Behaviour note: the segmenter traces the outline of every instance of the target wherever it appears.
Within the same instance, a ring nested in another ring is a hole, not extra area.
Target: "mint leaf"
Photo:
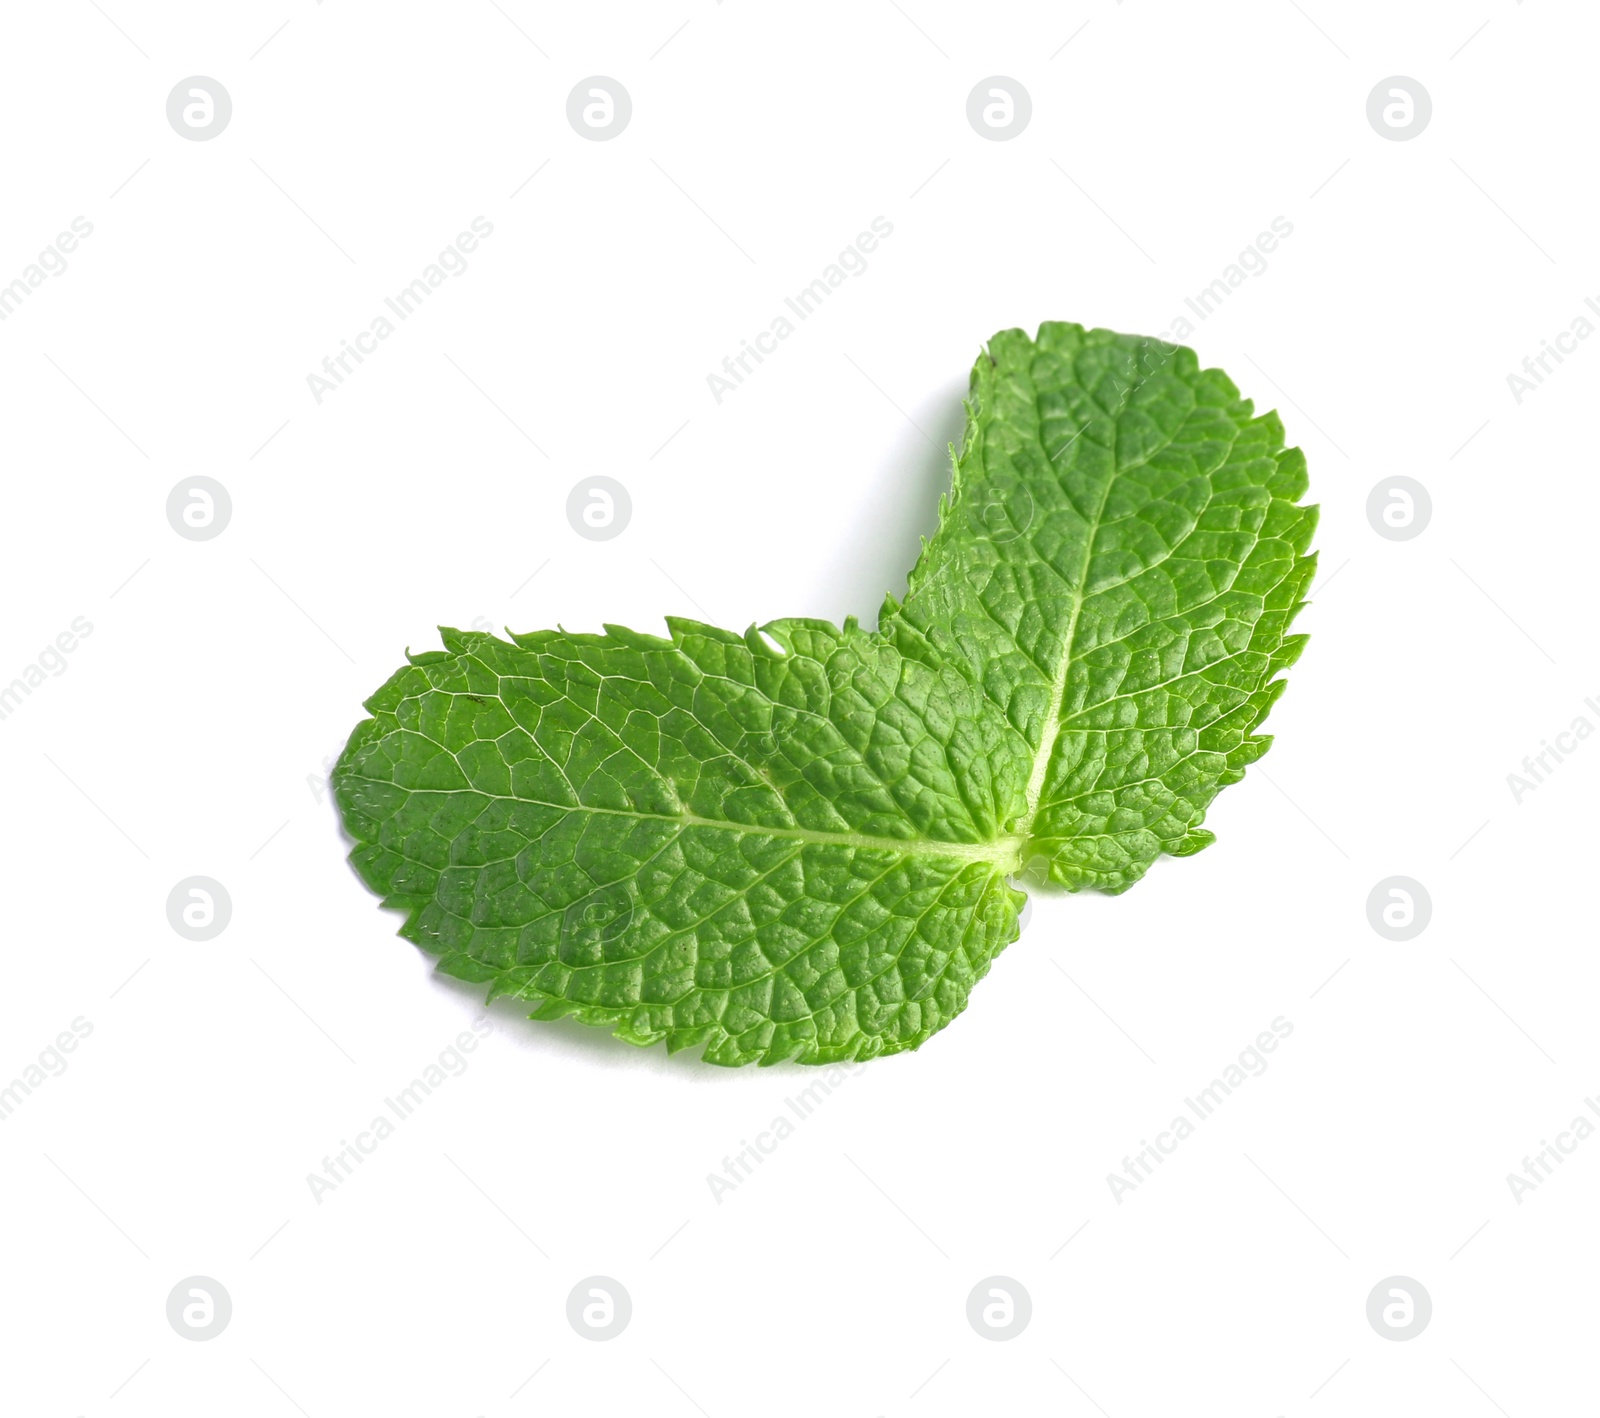
[[[878,630],[786,619],[740,634],[673,619],[666,640],[611,626],[600,636],[546,630],[502,639],[444,628],[444,650],[417,655],[372,697],[332,776],[360,876],[407,919],[400,933],[438,956],[438,969],[530,1003],[534,1019],[574,1017],[636,1043],[700,1048],[709,1063],[838,1062],[914,1049],[961,1011],[997,953],[1017,937],[1022,895],[1007,879],[1036,858],[1054,883],[1120,892],[1161,854],[1190,855],[1213,840],[1201,824],[1211,799],[1269,747],[1258,729],[1306,638],[1286,634],[1313,571],[1304,456],[1216,370],[1202,371],[1188,348],[1054,322],[996,336],[975,367],[963,452],[903,602],[885,600]]]

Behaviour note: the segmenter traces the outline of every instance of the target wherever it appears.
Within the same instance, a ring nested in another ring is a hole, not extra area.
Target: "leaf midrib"
[[[1073,664],[1072,652],[1078,622],[1086,597],[1086,589],[1096,541],[1111,489],[1121,471],[1113,466],[1106,478],[1092,519],[1088,520],[1086,541],[1077,582],[1072,591],[1071,611],[1061,639],[1060,662],[1051,679],[1051,694],[1043,729],[1026,788],[1024,810],[1018,828],[1025,840],[1030,837],[1048,770],[1063,723],[1062,707]]]
[[[1003,873],[1013,871],[1020,865],[1020,851],[1024,838],[1015,834],[977,843],[942,842],[931,838],[891,838],[851,832],[835,833],[797,827],[766,826],[705,817],[687,812],[669,814],[645,812],[633,809],[609,808],[580,803],[558,803],[508,794],[495,794],[473,787],[450,789],[416,789],[446,795],[465,793],[490,801],[502,801],[544,808],[563,813],[579,812],[670,824],[682,828],[697,827],[825,845],[894,852],[905,855],[945,857],[970,862],[987,862]],[[344,779],[392,787],[389,781],[345,773]]]

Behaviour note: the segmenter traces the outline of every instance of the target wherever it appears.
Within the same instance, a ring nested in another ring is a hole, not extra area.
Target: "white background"
[[[1538,1414],[1592,1406],[1599,1139],[1518,1202],[1505,1179],[1600,1093],[1592,875],[1600,742],[1589,740],[1519,804],[1505,778],[1600,695],[1593,630],[1594,396],[1600,349],[1585,344],[1519,405],[1505,378],[1598,295],[1592,87],[1597,18],[1577,3],[944,3],[599,5],[107,2],[5,7],[3,282],[82,214],[95,232],[0,328],[5,464],[0,683],[82,615],[95,630],[0,727],[8,897],[0,1083],[82,1015],[94,1033],[0,1125],[5,1236],[0,1406],[19,1415],[670,1414]],[[719,1205],[705,1180],[817,1076],[797,1067],[724,1071],[495,1006],[485,1046],[338,1190],[315,1201],[305,1180],[480,1013],[481,991],[439,979],[350,872],[322,776],[371,692],[442,623],[519,629],[874,614],[931,529],[970,362],[991,332],[1054,318],[1157,334],[1278,215],[1294,233],[1190,340],[1305,447],[1322,516],[1310,644],[1269,724],[1278,745],[1210,814],[1214,848],[1158,867],[1125,897],[1044,897],[960,1019],[921,1050],[862,1069]],[[878,215],[895,227],[868,266],[719,406],[705,380]],[[479,214],[495,227],[469,264],[320,405],[305,380]],[[1279,1015],[1294,1034],[1139,1190],[1116,1201],[1105,1179]],[[591,544],[566,523],[568,489],[593,473],[623,481],[635,510],[623,536]],[[584,142],[564,116],[571,87],[597,73],[627,86],[633,121],[613,142]],[[234,117],[213,141],[183,141],[164,116],[170,88],[197,73],[227,86]],[[986,142],[965,119],[968,91],[995,73],[1027,86],[1034,117],[1014,141]],[[215,541],[184,541],[166,523],[168,490],[197,474],[228,487],[233,520]],[[167,1292],[197,1273],[228,1289],[233,1321],[214,1341],[188,1343],[166,1321]],[[1391,74],[1426,85],[1434,117],[1419,138],[1391,143],[1367,124],[1367,93]],[[1032,1324],[1009,1343],[980,1338],[964,1315],[973,1284],[998,1273],[1030,1292]],[[196,873],[226,884],[232,924],[202,945],[168,927],[167,892]],[[595,1273],[627,1287],[632,1324],[605,1344],[568,1326],[567,1293]],[[1426,885],[1433,920],[1406,944],[1368,926],[1368,891],[1397,873]],[[1400,473],[1432,492],[1427,531],[1393,543],[1367,523],[1368,491]],[[1393,1274],[1430,1292],[1432,1324],[1408,1343],[1374,1333],[1365,1299]]]

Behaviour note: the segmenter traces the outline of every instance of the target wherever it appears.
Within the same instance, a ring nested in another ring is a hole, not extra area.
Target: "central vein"
[[[1071,607],[1060,645],[1059,662],[1051,678],[1049,704],[1025,793],[1025,809],[1019,824],[1020,835],[1026,840],[1031,836],[1033,824],[1063,718],[1062,707],[1073,660],[1072,651],[1077,627],[1084,602],[1095,542],[1111,489],[1117,477],[1117,469],[1113,466],[1106,475],[1093,515],[1086,522],[1082,560],[1072,592]]]
[[[941,857],[962,861],[989,863],[1002,872],[1014,871],[1020,866],[1023,837],[1016,834],[976,843],[948,842],[927,838],[895,838],[846,831],[836,832],[792,826],[773,826],[704,817],[685,811],[673,814],[645,812],[629,808],[611,808],[579,803],[551,802],[512,795],[486,793],[474,787],[444,791],[469,793],[479,797],[544,807],[567,813],[577,812],[669,824],[684,828],[702,828],[830,846],[844,846],[862,850],[887,851],[912,856]],[[363,779],[381,784],[384,780]]]

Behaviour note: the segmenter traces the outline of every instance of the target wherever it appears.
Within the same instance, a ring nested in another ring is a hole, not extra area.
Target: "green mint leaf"
[[[886,600],[878,630],[786,619],[740,634],[673,619],[666,639],[609,626],[603,635],[441,632],[445,650],[417,655],[372,697],[332,776],[360,876],[407,919],[400,933],[438,956],[438,969],[532,1004],[532,1018],[574,1017],[636,1043],[700,1048],[709,1063],[840,1062],[914,1049],[961,1011],[997,953],[1016,938],[1023,895],[1007,879],[1035,860],[1056,884],[1123,891],[1161,854],[1190,855],[1213,840],[1201,825],[1210,800],[1268,748],[1259,728],[1305,638],[1286,634],[1314,570],[1304,457],[1218,370],[1202,370],[1190,349],[1058,322],[997,335],[978,360],[954,483],[901,602]]]

